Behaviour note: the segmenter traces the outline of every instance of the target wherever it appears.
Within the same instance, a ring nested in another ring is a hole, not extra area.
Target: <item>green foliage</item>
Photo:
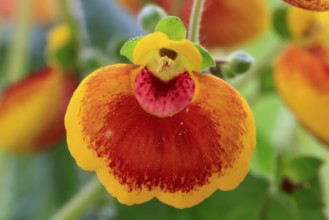
[[[135,48],[138,43],[143,37],[144,36],[139,36],[141,37],[138,37],[131,39],[125,43],[122,47],[120,51],[120,54],[126,57],[131,61],[133,62],[133,53]]]
[[[272,66],[268,66],[264,68],[263,72],[260,77],[260,90],[265,93],[270,92],[276,91],[274,90],[276,89],[275,87],[273,71],[273,67]]]
[[[169,37],[169,39],[176,41],[182,40],[186,38],[186,29],[180,18],[174,16],[170,16],[161,20],[157,25],[155,29],[155,32],[161,32],[165,34]]]
[[[68,42],[68,43],[57,49],[53,54],[49,54],[50,58],[50,60],[54,60],[55,61],[57,65],[59,65],[61,69],[68,71],[74,71],[77,64],[76,65],[77,59],[77,51],[75,47],[72,43],[73,42]]]
[[[152,32],[154,31],[156,26],[160,20],[161,20],[167,16],[166,12],[160,7],[153,4],[148,4],[150,5],[146,5],[141,11],[138,16],[138,21],[140,25],[144,30],[148,32]]]
[[[160,220],[188,220],[192,219],[199,220],[215,220],[219,219],[224,220],[239,220],[243,219],[254,220],[258,219],[264,196],[268,187],[268,183],[262,179],[249,175],[246,179],[236,190],[224,192],[219,191],[197,206],[188,209],[178,210],[163,204],[155,200],[147,203],[130,207],[119,204],[117,204],[117,216],[114,220],[131,219],[151,220],[155,219]]]
[[[207,68],[208,67],[212,67],[216,66],[216,63],[215,62],[208,51],[203,47],[202,46],[195,43],[194,44],[194,45],[199,51],[202,57],[202,65],[200,69],[200,71],[201,71]]]
[[[285,166],[284,175],[288,177],[293,181],[299,183],[305,182],[317,177],[319,173],[319,169],[322,164],[321,160],[317,158],[306,156],[302,157],[299,157],[288,160],[287,164]]]
[[[279,7],[275,9],[273,13],[273,26],[275,31],[282,39],[287,40],[291,40],[292,37],[288,27],[287,24],[287,17],[288,7]]]

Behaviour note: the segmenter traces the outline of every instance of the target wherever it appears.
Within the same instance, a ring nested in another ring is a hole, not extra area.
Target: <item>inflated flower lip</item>
[[[305,9],[315,11],[325,11],[329,10],[329,0],[283,0],[286,2],[295,6]]]
[[[64,123],[62,122],[70,98],[77,85],[76,80],[69,74],[65,74],[60,70],[52,68],[46,68],[22,80],[15,84],[8,87],[0,98],[0,146],[9,152],[22,153],[29,153],[47,149],[64,138],[65,134]]]
[[[328,127],[329,117],[328,113],[329,105],[329,48],[326,46],[315,46],[307,50],[296,45],[292,45],[280,56],[276,64],[275,73],[275,79],[278,90],[291,110],[295,113],[300,122],[310,131],[323,142],[329,146],[329,131]],[[292,59],[292,57],[296,57],[296,59]]]
[[[255,144],[255,126],[251,110],[243,98],[227,83],[209,74],[198,73],[208,58],[199,52],[201,48],[182,38],[180,34],[174,36],[170,33],[166,35],[162,30],[142,38],[135,38],[121,51],[139,65],[117,64],[98,69],[83,80],[71,99],[65,118],[68,146],[71,153],[80,167],[87,170],[95,171],[108,192],[122,203],[129,205],[145,202],[155,197],[167,204],[179,208],[189,207],[197,204],[212,194],[216,189],[231,190],[238,186],[248,172],[249,164]],[[156,45],[152,44],[155,35],[159,42]]]

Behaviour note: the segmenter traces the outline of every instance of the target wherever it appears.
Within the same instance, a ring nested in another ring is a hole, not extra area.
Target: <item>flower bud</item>
[[[167,16],[166,12],[160,7],[152,4],[148,4],[150,5],[146,5],[140,12],[138,16],[138,21],[140,25],[145,31],[149,32],[153,32],[155,28],[155,27],[160,20]]]
[[[229,55],[228,60],[227,62],[231,70],[237,74],[241,74],[247,72],[250,68],[253,62],[254,62],[254,58],[247,53],[243,51],[237,51]]]

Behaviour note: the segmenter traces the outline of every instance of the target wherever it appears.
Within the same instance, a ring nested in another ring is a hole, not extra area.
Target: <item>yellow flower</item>
[[[325,11],[329,10],[329,0],[283,0],[286,2],[295,6],[309,10],[316,11]]]
[[[295,45],[291,45],[277,60],[275,77],[278,90],[287,104],[296,115],[302,124],[310,131],[326,144],[329,145],[329,131],[328,127],[329,119],[328,111],[329,107],[329,46],[319,46],[306,50]]]
[[[12,85],[8,86],[0,98],[0,146],[8,151],[16,153],[30,153],[46,149],[57,143],[65,137],[65,130],[63,121],[67,106],[73,92],[77,86],[77,81],[73,76],[62,69],[59,61],[55,56],[51,56],[68,44],[70,39],[69,28],[64,25],[58,25],[50,33],[48,37],[47,48],[49,55],[52,59],[49,66],[27,77]]]
[[[329,145],[329,132],[328,128],[329,118],[328,114],[329,102],[329,49],[326,41],[329,35],[329,28],[328,24],[329,18],[329,12],[313,12],[292,7],[288,13],[288,27],[289,27],[295,42],[287,48],[279,58],[275,66],[275,80],[277,88],[282,97],[301,123],[306,128],[326,144]]]
[[[300,45],[304,47],[308,47],[316,44],[320,44],[326,41],[326,40],[329,35],[329,12],[314,12],[294,7],[291,7],[287,14],[287,24],[294,40],[296,42]]]
[[[65,132],[63,120],[67,105],[73,92],[76,87],[76,82],[73,77],[57,69],[51,68],[46,68],[8,87],[0,98],[0,146],[7,151],[18,153],[28,153],[43,150],[50,147],[65,137]]]
[[[231,190],[238,186],[248,172],[249,164],[255,145],[255,126],[251,110],[245,100],[228,84],[212,75],[199,73],[202,62],[202,56],[193,44],[187,40],[172,40],[164,33],[156,32],[141,39],[137,44],[132,55],[135,65],[121,64],[111,65],[97,70],[84,79],[73,95],[66,114],[65,123],[69,150],[79,166],[85,170],[96,171],[100,180],[110,194],[117,198],[119,202],[129,205],[145,202],[155,197],[166,204],[179,208],[189,207],[197,204],[212,194],[216,189]]]

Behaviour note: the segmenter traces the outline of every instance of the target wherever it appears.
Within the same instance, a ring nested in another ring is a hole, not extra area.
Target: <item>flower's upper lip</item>
[[[146,36],[138,42],[133,53],[133,62],[137,65],[145,67],[145,66],[158,77],[163,80],[167,81],[171,79],[176,76],[176,74],[187,71],[189,72],[198,71],[200,70],[202,62],[202,57],[199,52],[197,48],[189,41],[185,39],[184,40],[176,41],[170,40],[166,34],[159,32],[157,32]],[[169,71],[173,72],[172,76],[168,76]],[[167,69],[162,68],[167,65]]]

